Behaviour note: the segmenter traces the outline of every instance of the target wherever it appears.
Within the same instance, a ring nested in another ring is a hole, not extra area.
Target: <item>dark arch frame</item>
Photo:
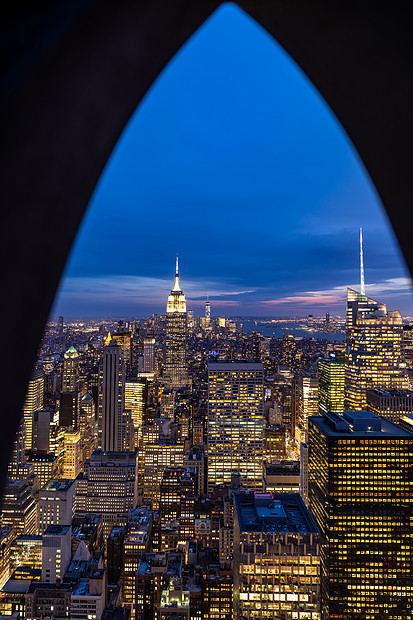
[[[109,1],[67,0],[59,12],[50,0],[34,5],[15,2],[0,22],[2,36],[1,129],[2,246],[3,252],[2,338],[4,363],[2,373],[2,424],[0,440],[0,477],[1,491],[30,373],[64,265],[87,203],[106,162],[127,121],[154,80],[180,47],[221,3],[217,0],[173,0]],[[367,1],[342,3],[319,0],[237,0],[237,4],[272,34],[310,78],[336,114],[359,153],[384,204],[411,273],[413,266],[413,252],[407,220],[413,185],[409,156],[413,138],[412,108],[413,98],[413,53],[411,4],[408,0],[393,3],[391,7]]]

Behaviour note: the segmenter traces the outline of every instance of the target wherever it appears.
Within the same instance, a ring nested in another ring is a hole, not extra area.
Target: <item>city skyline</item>
[[[182,277],[189,306],[199,311],[209,293],[213,311],[220,314],[270,316],[344,311],[347,285],[356,289],[358,280],[358,227],[364,228],[366,295],[386,298],[387,306],[411,315],[411,280],[384,210],[358,155],[325,102],[288,55],[260,26],[234,5],[226,4],[215,12],[173,58],[137,108],[113,152],[92,197],[89,208],[76,239],[51,314],[71,316],[144,315],[164,312],[164,294],[168,292],[173,258],[179,250]]]

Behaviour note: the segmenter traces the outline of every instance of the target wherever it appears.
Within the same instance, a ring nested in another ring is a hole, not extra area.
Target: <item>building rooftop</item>
[[[263,366],[262,362],[251,360],[234,360],[224,361],[214,359],[216,360],[208,360],[208,368],[211,368],[213,370],[248,370],[248,366],[251,366],[255,370],[262,370]]]
[[[28,461],[29,462],[50,462],[57,461],[57,456],[54,455],[56,454],[52,452],[50,453],[33,453],[29,454]]]
[[[332,413],[324,413],[323,416],[313,416],[309,418],[314,424],[328,436],[332,436],[343,437],[343,435],[351,437],[377,438],[394,437],[412,437],[413,434],[403,429],[398,425],[382,417],[377,416],[369,411],[348,412],[344,412],[342,416]]]
[[[71,528],[71,525],[49,525],[43,535],[44,536],[63,536],[67,534]]]
[[[119,539],[119,538],[125,534],[125,527],[123,526],[114,526],[111,531],[109,535],[108,539],[113,540]]]
[[[273,493],[242,492],[233,494],[240,532],[265,532],[286,533],[290,532],[299,533],[318,533],[319,531],[312,517],[298,493]]]
[[[266,475],[296,476],[300,475],[300,461],[292,461],[282,460],[280,461],[271,463],[266,466]]]
[[[75,479],[52,479],[43,487],[42,487],[41,491],[52,491],[65,492],[75,483]]]
[[[400,397],[413,398],[413,391],[408,389],[398,388],[374,388],[367,390],[366,394],[370,393],[374,393],[380,396],[385,397]]]
[[[29,590],[32,580],[30,579],[26,580],[20,579],[14,579],[10,578],[4,585],[1,589],[1,593],[16,594],[25,594]]]

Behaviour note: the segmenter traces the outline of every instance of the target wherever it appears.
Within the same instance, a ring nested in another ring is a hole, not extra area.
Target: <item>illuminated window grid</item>
[[[244,485],[249,488],[262,489],[263,437],[263,364],[237,364],[233,370],[230,363],[210,363],[209,367],[208,424],[208,488],[211,489],[217,485],[230,483],[231,472],[235,470],[239,471]]]
[[[354,324],[348,328],[347,340],[348,344],[346,362],[346,406],[348,410],[359,411],[367,409],[366,390],[377,387],[384,388],[407,388],[407,380],[404,368],[402,342],[402,318],[399,312],[395,311],[377,318],[373,315],[359,313]]]
[[[351,438],[328,440],[315,423],[311,425],[309,444],[313,446],[309,459],[310,508],[323,533],[325,543],[322,547],[321,560],[324,598],[323,607],[332,614],[355,614],[356,609],[361,618],[382,618],[382,608],[389,609],[389,618],[411,618],[413,597],[412,582],[413,555],[412,550],[413,518],[410,473],[413,463],[413,438]]]

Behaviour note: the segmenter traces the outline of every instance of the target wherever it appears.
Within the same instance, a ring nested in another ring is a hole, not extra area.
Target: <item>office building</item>
[[[67,479],[75,479],[82,470],[82,460],[81,439],[80,430],[75,431],[67,431],[64,436],[63,472],[63,477]]]
[[[321,412],[330,412],[342,414],[344,410],[345,371],[345,354],[339,352],[335,353],[330,353],[329,357],[318,360],[318,390],[319,408]]]
[[[33,466],[34,474],[38,476],[39,480],[40,488],[44,487],[50,480],[57,478],[58,474],[58,459],[53,452],[51,453],[31,451],[28,456],[27,462]]]
[[[50,432],[57,412],[53,410],[47,410],[41,409],[34,412],[32,416],[32,449],[46,452],[50,452]]]
[[[285,427],[279,424],[265,424],[263,436],[263,459],[266,464],[281,460],[285,458],[285,439],[286,431]]]
[[[22,417],[17,432],[13,445],[13,450],[11,458],[8,465],[7,476],[13,479],[25,477],[24,471],[25,467],[25,428],[24,417]]]
[[[166,467],[180,467],[183,465],[184,453],[184,445],[174,443],[173,440],[164,439],[146,443],[143,449],[144,455],[143,464],[144,468],[143,481],[144,481],[143,492],[144,499],[151,503],[152,510],[159,508],[160,494],[160,487],[164,471]]]
[[[39,533],[43,534],[50,525],[66,525],[71,523],[74,511],[74,500],[76,489],[76,481],[73,479],[50,480],[39,492]]]
[[[298,424],[296,428],[295,437],[296,442],[306,442],[308,433],[308,419],[310,416],[317,415],[319,410],[319,399],[318,380],[316,376],[305,375],[299,377],[298,392],[298,405],[299,409],[298,418]]]
[[[290,334],[283,334],[282,343],[282,364],[287,366],[291,368],[295,360],[295,339],[294,335]]]
[[[143,372],[155,372],[155,344],[154,329],[148,329],[143,341],[144,348],[143,353]]]
[[[202,585],[203,607],[203,620],[233,620],[233,583],[232,576],[222,575],[217,571],[210,570],[203,576]]]
[[[235,470],[240,472],[244,487],[258,490],[262,490],[263,436],[263,364],[258,362],[208,362],[208,421],[207,442],[208,472],[208,489],[212,490],[216,485],[229,484],[231,480],[231,472]]]
[[[125,409],[130,410],[133,423],[135,439],[135,444],[137,447],[139,439],[142,439],[142,430],[144,418],[145,403],[147,391],[146,382],[145,380],[135,379],[128,379],[125,383]]]
[[[160,501],[161,521],[162,525],[178,520],[180,516],[180,508],[181,488],[180,483],[181,477],[185,471],[183,467],[166,467],[163,472],[160,488]]]
[[[382,618],[411,618],[413,601],[411,576],[413,567],[412,527],[413,499],[411,492],[411,473],[413,465],[413,434],[393,423],[366,411],[358,412],[344,412],[343,417],[330,413],[309,419],[308,471],[309,507],[321,531],[322,618],[360,618],[360,620]]]
[[[376,415],[381,416],[395,423],[399,423],[400,417],[409,414],[413,413],[413,391],[405,389],[400,389],[390,388],[388,389],[372,389],[366,391],[366,399],[367,409]]]
[[[186,301],[185,296],[180,287],[179,281],[178,258],[176,259],[176,270],[174,286],[167,299],[166,319],[165,354],[165,366],[163,375],[165,382],[168,387],[185,387],[188,383],[188,373],[186,355],[186,333],[187,329],[186,318]]]
[[[268,465],[264,469],[264,486],[263,490],[266,492],[283,493],[300,493],[300,461],[281,460]]]
[[[105,540],[108,537],[114,525],[124,525],[129,511],[136,506],[137,492],[137,460],[136,453],[124,452],[106,452],[102,450],[95,450],[92,455],[84,464],[84,470],[77,480],[77,487],[75,499],[75,512],[102,513]]]
[[[99,391],[99,430],[98,444],[105,452],[122,451],[123,419],[123,412],[125,408],[125,367],[123,355],[119,345],[112,341],[109,345],[105,346],[100,370]]]
[[[77,391],[78,386],[79,364],[79,355],[76,349],[71,345],[64,355],[63,369],[62,380],[62,392],[73,392]]]
[[[24,479],[15,479],[17,480],[7,479],[2,502],[1,523],[1,527],[9,526],[13,526],[16,535],[23,534],[35,534],[37,530],[37,507],[28,480]]]
[[[16,536],[14,530],[13,526],[10,524],[0,529],[0,590],[7,581],[10,575],[10,552],[12,543]]]
[[[34,370],[28,384],[28,389],[23,409],[23,415],[25,427],[25,449],[29,451],[32,447],[32,420],[34,412],[42,408],[43,404],[44,384],[44,371],[42,370]]]
[[[402,340],[404,360],[406,364],[406,368],[409,370],[413,370],[413,323],[408,325],[403,325],[402,332]]]
[[[136,595],[136,573],[139,567],[140,561],[142,554],[149,551],[151,540],[151,533],[153,516],[151,511],[143,508],[130,511],[123,542],[122,574],[123,592],[123,602],[133,609]]]
[[[114,526],[112,528],[106,542],[106,563],[108,574],[108,584],[114,584],[118,582],[121,576],[123,568],[123,549],[126,532],[126,525],[120,526]]]
[[[320,620],[320,534],[316,524],[298,494],[248,493],[239,492],[233,494],[235,507],[233,564],[234,586],[234,615],[235,619],[282,618],[308,618],[312,620]]]
[[[43,534],[42,539],[42,561],[41,582],[55,584],[57,580],[62,580],[69,565],[71,557],[71,525],[50,525]]]
[[[386,306],[350,289],[347,289],[347,317],[346,322],[347,340],[345,392],[345,407],[350,410],[359,411],[366,409],[366,390],[374,388],[407,388],[407,380],[402,347],[402,317],[398,311],[387,311]]]
[[[59,397],[59,425],[62,427],[68,428],[70,427],[77,428],[78,426],[79,393],[76,391],[63,392],[62,390]]]
[[[300,494],[307,507],[308,505],[308,443],[300,443]]]
[[[209,299],[207,299],[205,305],[205,319],[209,322],[211,318],[211,305]]]

